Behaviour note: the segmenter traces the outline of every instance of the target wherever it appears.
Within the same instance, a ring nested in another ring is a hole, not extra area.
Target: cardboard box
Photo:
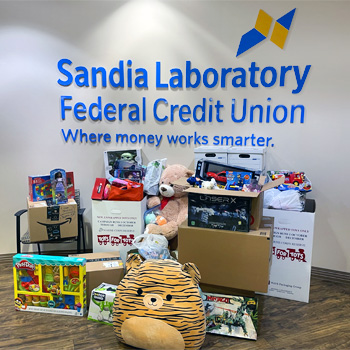
[[[272,246],[273,226],[273,219],[264,217],[261,221],[261,228],[247,233],[233,231],[219,230],[191,227],[184,224],[179,227],[178,240],[178,259],[182,264],[189,262],[195,263],[201,274],[201,279],[200,283],[237,289],[241,290],[266,292],[268,288]]]
[[[272,261],[270,275],[270,280],[267,295],[304,302],[308,302],[309,298],[313,240],[314,232],[315,212],[316,206],[315,201],[311,199],[306,199],[305,208],[303,212],[263,208],[264,215],[272,216],[275,222],[273,244]]]
[[[68,257],[41,255],[17,254],[13,257],[13,266],[14,286],[15,308],[19,311],[28,311],[69,315],[76,316],[83,316],[86,312],[86,259],[75,257]]]
[[[210,190],[202,188],[198,188],[190,187],[185,190],[185,192],[195,194],[198,198],[198,202],[203,202],[210,203],[210,196],[216,196],[212,202],[212,206],[208,205],[204,206],[209,209],[218,203],[214,200],[218,198],[223,203],[229,203],[234,201],[237,197],[237,201],[242,198],[251,200],[249,230],[258,230],[260,226],[260,222],[262,217],[263,207],[263,195],[264,191],[277,186],[283,183],[284,177],[264,184],[266,177],[264,176],[260,176],[259,183],[263,185],[261,192],[253,192],[233,191],[221,189],[215,190]],[[189,200],[188,211],[188,216],[190,219],[192,210],[191,203]],[[189,226],[196,226],[196,222],[188,221]],[[218,229],[223,229],[220,227],[215,227]]]
[[[113,306],[114,302],[115,294],[117,287],[118,286],[106,283],[102,283],[92,291],[90,301],[89,307],[88,320],[96,321],[104,324],[113,325]]]
[[[197,162],[202,159],[205,160],[214,161],[220,163],[227,164],[227,151],[229,147],[221,146],[202,146],[194,148],[195,166],[196,169]]]
[[[78,221],[77,214],[78,216],[77,205],[74,199],[68,199],[68,202],[64,204],[48,206],[46,201],[31,202],[27,197],[28,221],[28,228],[30,240],[32,242],[36,242],[56,240],[76,237],[78,234]]]
[[[266,147],[230,147],[227,151],[227,163],[228,165],[244,167],[258,171],[264,172],[266,168]]]
[[[108,252],[92,253],[72,255],[70,256],[85,258],[86,262],[87,300],[87,304],[89,305],[92,290],[104,282],[114,285],[118,285],[121,280],[124,276],[124,268],[123,263],[121,259],[119,251],[112,252]]]
[[[127,252],[135,247],[132,243],[135,237],[144,232],[144,213],[146,209],[147,198],[146,197],[141,201],[102,201],[92,200],[92,223],[93,253],[104,252],[119,251],[123,262],[125,264]]]

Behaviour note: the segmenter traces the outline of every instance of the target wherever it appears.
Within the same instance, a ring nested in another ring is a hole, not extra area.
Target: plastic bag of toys
[[[144,259],[171,259],[170,253],[168,247],[168,240],[163,235],[149,234],[144,234],[139,236],[134,239],[133,244],[136,248],[137,247],[140,254]]]
[[[159,181],[162,173],[165,168],[166,163],[167,159],[165,157],[164,159],[152,160],[154,161],[149,162],[147,166],[146,173],[144,181],[144,192],[149,195],[158,195],[159,193]]]
[[[297,191],[281,191],[274,188],[269,190],[265,191],[264,196],[264,207],[267,208],[286,210],[297,211],[303,211],[305,204],[305,200],[304,195]]]

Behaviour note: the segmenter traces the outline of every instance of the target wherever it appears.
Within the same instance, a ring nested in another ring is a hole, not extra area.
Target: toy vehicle
[[[207,177],[212,178],[214,178],[217,182],[221,182],[226,183],[227,181],[226,175],[226,171],[222,171],[218,173],[210,172],[208,172],[206,173]]]
[[[297,172],[295,173],[291,173],[286,175],[285,178],[285,183],[291,183],[295,185],[295,186],[299,186],[299,185],[304,183],[304,173],[302,172]]]

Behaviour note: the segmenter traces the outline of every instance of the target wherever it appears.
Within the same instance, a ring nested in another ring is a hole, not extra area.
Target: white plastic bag
[[[148,163],[146,171],[146,173],[144,181],[144,192],[148,195],[158,195],[159,193],[159,183],[161,175],[164,169],[166,164],[167,158],[163,158],[165,159],[160,159],[154,160]]]
[[[146,259],[170,259],[170,253],[168,247],[168,241],[165,236],[161,235],[151,234],[144,234],[139,236],[134,239],[133,243],[138,249],[141,256]]]
[[[294,190],[280,191],[277,189],[271,189],[264,192],[264,207],[267,208],[280,209],[285,210],[302,211],[304,208],[304,199],[303,195],[301,195],[299,191]]]

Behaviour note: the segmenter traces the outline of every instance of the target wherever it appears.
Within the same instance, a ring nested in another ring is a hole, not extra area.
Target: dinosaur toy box
[[[13,258],[13,268],[14,288],[15,308],[19,311],[28,311],[69,315],[76,316],[83,316],[86,312],[86,259],[69,257],[41,255],[17,254]]]
[[[89,307],[88,320],[91,320],[106,324],[112,325],[113,311],[113,307],[116,289],[117,289],[117,286],[112,284],[102,283],[96,288],[92,291],[91,296],[90,303]]]
[[[57,240],[65,238],[76,237],[78,234],[78,214],[77,205],[74,199],[68,199],[68,203],[57,205],[48,205],[46,201],[40,201],[34,202],[29,200],[29,198],[27,199],[28,221],[28,229],[31,242],[35,242]]]
[[[236,337],[252,340],[257,340],[258,305],[258,301],[256,297],[251,297],[227,295],[207,293],[203,293],[202,296],[205,310],[206,322],[206,332],[210,333]]]

